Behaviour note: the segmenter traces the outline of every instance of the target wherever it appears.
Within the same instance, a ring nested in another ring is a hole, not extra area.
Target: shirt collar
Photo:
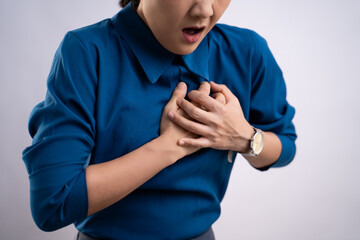
[[[165,49],[157,40],[151,31],[138,15],[131,5],[129,4],[116,15],[112,19],[113,24],[120,35],[124,38],[138,60],[150,82],[155,83],[163,73],[170,65],[176,55]],[[208,66],[209,55],[207,37],[205,37],[196,50],[192,54],[181,56],[187,69],[197,75],[209,81]]]

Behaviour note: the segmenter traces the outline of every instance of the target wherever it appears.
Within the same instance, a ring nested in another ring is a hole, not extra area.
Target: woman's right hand
[[[196,134],[192,133],[176,124],[168,118],[171,112],[175,112],[189,119],[189,116],[180,108],[179,108],[176,102],[178,98],[182,99],[186,97],[187,91],[187,87],[184,82],[180,82],[174,90],[172,95],[169,101],[164,108],[162,114],[160,126],[160,137],[166,138],[166,144],[169,144],[169,148],[174,147],[177,152],[178,150],[182,157],[193,153],[199,150],[201,148],[192,146],[190,147],[182,147],[178,145],[178,140],[184,137],[195,138],[199,137]],[[203,92],[210,95],[210,85],[206,82],[202,82],[198,90]]]

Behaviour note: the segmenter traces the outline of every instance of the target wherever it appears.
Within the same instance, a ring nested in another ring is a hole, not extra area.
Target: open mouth
[[[205,27],[195,28],[197,27],[191,27],[189,28],[185,28],[181,31],[183,31],[183,33],[190,35],[194,35],[203,31]]]
[[[183,35],[186,41],[190,43],[193,43],[198,41],[201,35],[205,28],[206,27],[190,27],[182,29],[182,31]]]

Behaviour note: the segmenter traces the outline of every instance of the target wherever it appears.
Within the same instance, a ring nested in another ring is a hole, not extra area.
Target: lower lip
[[[192,35],[188,34],[187,34],[183,32],[183,36],[186,42],[187,41],[189,43],[193,43],[197,42],[200,38],[202,34],[203,30],[202,30],[197,33]]]

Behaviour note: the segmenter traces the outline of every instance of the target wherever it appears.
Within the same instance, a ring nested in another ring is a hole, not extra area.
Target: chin
[[[195,51],[199,44],[195,44],[197,45],[188,46],[184,46],[175,48],[171,48],[167,49],[169,51],[175,54],[180,55],[186,55],[190,54]]]

